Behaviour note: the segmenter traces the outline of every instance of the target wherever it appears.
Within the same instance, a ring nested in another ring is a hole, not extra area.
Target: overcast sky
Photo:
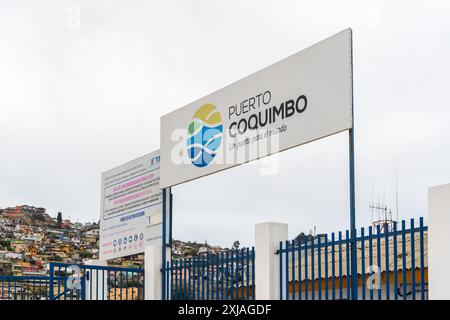
[[[75,222],[98,220],[100,208],[100,173],[159,148],[159,117],[349,27],[353,28],[357,225],[370,225],[369,201],[384,202],[395,213],[396,168],[398,168],[399,218],[427,216],[427,187],[450,182],[450,110],[449,106],[450,62],[450,6],[447,1],[195,1],[124,1],[0,0],[0,207],[26,204],[45,207],[53,217],[58,210]],[[348,166],[348,134],[340,134],[280,154],[280,170],[276,176],[259,175],[258,163],[244,165],[174,188],[174,238],[229,246],[237,238],[245,245],[253,244],[255,223],[267,221],[288,222],[291,237],[316,226],[318,233],[345,230],[349,225]]]

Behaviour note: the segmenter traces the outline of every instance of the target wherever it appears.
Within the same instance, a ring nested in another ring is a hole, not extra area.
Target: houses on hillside
[[[22,205],[0,209],[0,275],[38,275],[46,272],[45,267],[48,262],[55,261],[69,263],[80,263],[86,259],[94,259],[98,257],[99,225],[94,223],[72,223],[68,218],[59,222],[57,218],[51,218],[46,212],[45,208]]]

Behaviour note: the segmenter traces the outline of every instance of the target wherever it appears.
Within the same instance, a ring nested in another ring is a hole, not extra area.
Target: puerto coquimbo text
[[[262,129],[266,126],[276,122],[304,112],[307,107],[307,99],[305,95],[300,94],[294,98],[281,102],[278,106],[270,104],[272,97],[272,93],[268,90],[255,96],[242,101],[238,104],[233,105],[228,108],[228,119],[236,118],[231,123],[228,130],[230,137],[234,138],[239,134],[243,134],[248,130]],[[255,113],[253,113],[247,117],[243,115],[259,109],[263,109]]]

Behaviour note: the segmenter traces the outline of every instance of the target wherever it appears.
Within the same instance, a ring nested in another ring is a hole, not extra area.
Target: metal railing
[[[163,274],[166,278],[163,299],[182,300],[255,300],[255,276],[255,254],[254,247],[242,249],[228,250],[215,254],[207,254],[196,257],[179,259],[168,262],[163,270]]]
[[[0,300],[144,300],[144,270],[137,268],[127,268],[107,266],[77,265],[62,263],[50,263],[48,275],[40,276],[0,276]]]
[[[49,300],[49,282],[50,277],[46,276],[0,276],[0,300]],[[60,281],[62,277],[55,277],[55,281]]]
[[[382,232],[379,224],[375,228],[369,227],[367,236],[365,228],[361,228],[358,235],[355,229],[355,239],[351,239],[349,231],[345,231],[345,238],[342,232],[331,233],[331,237],[321,236],[301,241],[292,241],[280,242],[278,253],[280,269],[280,299],[289,300],[327,300],[332,299],[375,300],[424,300],[428,298],[428,276],[427,249],[428,229],[420,218],[419,227],[415,227],[414,219],[410,219],[410,226],[407,230],[405,221],[401,221],[401,229],[395,221],[390,229],[385,225]],[[351,254],[353,240],[355,244],[357,273],[356,282],[352,283],[351,270]],[[356,296],[351,296],[352,288],[355,288]]]
[[[61,263],[52,263],[50,266],[50,275],[65,275],[65,282],[55,281],[56,285],[52,286],[50,291],[50,295],[53,299],[68,300],[74,300],[74,294],[84,300],[144,300],[144,270],[139,268],[128,268],[108,266],[78,265],[73,265]],[[73,285],[70,284],[72,280]]]

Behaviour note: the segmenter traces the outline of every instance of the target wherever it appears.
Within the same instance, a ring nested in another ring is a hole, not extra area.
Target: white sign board
[[[100,260],[107,260],[144,252],[144,247],[157,242],[161,243],[162,233],[162,193],[160,187],[160,161],[159,150],[126,163],[109,171],[102,173],[101,192],[100,245],[99,243]]]
[[[168,114],[161,117],[161,188],[169,187],[300,145],[352,128],[352,36],[351,29],[347,29],[331,37],[228,86]]]

